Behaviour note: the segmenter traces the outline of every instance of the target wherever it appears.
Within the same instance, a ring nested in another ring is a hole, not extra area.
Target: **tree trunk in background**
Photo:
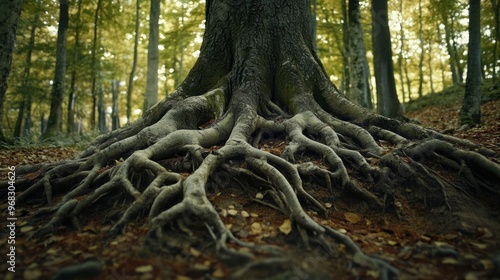
[[[458,54],[456,35],[454,31],[455,22],[455,18],[451,16],[451,31],[452,29],[451,36],[451,43],[453,50],[453,58],[455,61],[456,68],[458,77],[458,83],[463,83],[463,77],[464,67],[463,67]]]
[[[22,135],[27,135],[32,127],[25,127],[24,130],[26,132],[22,132],[23,119],[27,120],[24,123],[29,125],[32,121],[27,119],[29,117],[31,118],[30,110],[31,111],[32,96],[31,79],[30,74],[32,62],[32,54],[35,43],[36,31],[39,15],[39,9],[35,13],[31,27],[29,42],[26,57],[26,64],[25,66],[21,84],[21,88],[23,97],[19,110],[14,132],[14,137],[18,138]],[[27,115],[25,119],[25,113]]]
[[[476,125],[480,123],[481,111],[480,113],[481,105],[481,43],[480,20],[480,0],[470,0],[469,17],[469,39],[468,48],[467,71],[465,94],[462,108],[460,114],[460,121],[461,125]]]
[[[104,96],[103,87],[101,79],[99,82],[99,86],[97,90],[97,103],[98,123],[98,128],[100,133],[103,134],[108,132],[107,124],[106,119],[106,108],[104,100]]]
[[[433,72],[433,68],[432,61],[433,63],[432,56],[433,50],[432,46],[432,42],[429,42],[428,47],[428,51],[429,55],[428,56],[429,74],[429,81],[431,93],[433,93],[435,92],[434,85]]]
[[[403,57],[404,51],[404,34],[403,13],[403,0],[399,0],[399,12],[401,17],[400,26],[399,33],[400,31],[400,50],[398,56],[398,71],[400,79],[400,83],[402,95],[402,100],[403,108],[405,107],[406,97],[404,78],[403,65],[404,55]]]
[[[445,37],[447,50],[450,57],[449,60],[450,66],[450,70],[452,74],[452,77],[453,85],[457,85],[459,82],[459,76],[457,68],[455,61],[455,58],[454,49],[451,42],[452,39],[451,32],[448,21],[446,18],[443,23],[444,24],[445,32]]]
[[[0,35],[2,39],[2,43],[0,45],[0,142],[5,142],[6,140],[5,136],[3,133],[3,106],[6,90],[7,92],[7,80],[11,69],[12,55],[16,39],[16,32],[21,11],[22,2],[21,0],[13,1],[0,1],[0,10],[3,11],[0,15]]]
[[[140,0],[136,0],[135,26],[134,45],[133,59],[132,68],[130,73],[129,78],[127,89],[127,124],[131,123],[132,106],[132,102],[131,98],[132,98],[133,87],[135,72],[137,67],[138,53],[139,34],[140,20]]]
[[[149,36],[147,62],[148,60],[147,73],[146,90],[144,104],[144,111],[150,108],[158,102],[158,75],[159,53],[158,49],[159,39],[159,24],[160,8],[161,0],[151,0],[150,16],[149,23]]]
[[[317,0],[312,0],[313,3],[312,8],[312,14],[311,29],[311,33],[314,39],[313,44],[314,42],[314,48],[317,52]]]
[[[79,61],[80,41],[80,36],[81,14],[81,4],[82,0],[77,0],[77,13],[75,25],[75,40],[73,54],[71,76],[69,96],[68,102],[67,121],[67,132],[69,133],[74,132],[75,124],[74,118],[75,112],[75,108],[76,90],[75,86],[77,81],[78,75],[78,66]]]
[[[90,120],[92,130],[96,130],[96,116],[97,104],[98,100],[96,89],[97,77],[97,73],[98,69],[96,53],[97,52],[98,34],[99,14],[102,4],[102,0],[98,0],[97,5],[94,16],[94,20],[93,43],[92,47],[91,66],[91,89],[92,103],[91,122]]]
[[[178,36],[177,39],[177,44],[179,48],[176,53],[180,54],[179,55],[179,59],[177,61],[179,66],[178,71],[175,71],[175,88],[181,83],[183,79],[184,63],[184,47],[183,36]],[[183,5],[182,7],[181,16],[180,23],[179,21],[180,26],[184,26],[184,14],[185,10]]]
[[[114,130],[118,129],[120,127],[119,108],[119,84],[120,84],[118,80],[113,80],[111,85],[112,99],[112,110],[111,114],[112,128],[110,129]]]
[[[420,49],[419,68],[419,80],[418,95],[420,99],[423,95],[423,78],[424,80],[423,71],[423,67],[425,50],[424,47],[423,29],[422,4],[422,0],[419,0],[418,4],[419,14],[419,31],[418,33],[420,45]]]
[[[51,100],[51,107],[46,130],[43,136],[44,138],[54,136],[58,133],[62,132],[62,106],[64,94],[64,84],[66,68],[66,38],[69,18],[68,11],[68,0],[60,0],[60,10],[58,30],[56,54],[56,63]]]
[[[444,64],[442,60],[440,58],[439,62],[441,69],[441,75],[442,85],[443,89],[447,87],[446,78],[446,73]],[[436,27],[437,32],[438,36],[438,44],[440,44],[441,46],[442,38],[442,34],[440,29],[439,22]]]
[[[498,55],[498,47],[500,40],[500,0],[491,0],[492,6],[494,11],[495,25],[495,30],[494,35],[495,33],[495,39],[493,59],[493,82],[496,83],[497,77],[496,69],[497,65]]]
[[[347,0],[342,0],[342,14],[343,22],[342,20],[343,47],[341,51],[343,59],[343,70],[342,91],[345,96],[350,96],[350,90],[351,86],[350,77],[350,60],[349,56],[350,52],[349,47],[349,30]]]
[[[351,85],[349,94],[351,100],[363,107],[371,109],[373,106],[371,100],[371,93],[369,85],[369,80],[370,76],[367,58],[366,57],[366,49],[363,40],[363,32],[360,20],[360,15],[359,0],[349,0],[348,18],[349,26],[349,42],[350,80],[353,84]]]
[[[390,34],[388,22],[388,13],[387,0],[372,0],[372,38],[376,84],[377,98],[377,106],[378,112],[382,115],[393,118],[401,118],[402,114],[396,90],[394,76]]]

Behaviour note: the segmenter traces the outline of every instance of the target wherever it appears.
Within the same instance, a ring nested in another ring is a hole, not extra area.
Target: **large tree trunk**
[[[16,32],[21,11],[22,1],[18,0],[16,1],[2,1],[0,4],[0,9],[3,13],[0,13],[0,35],[2,39],[2,43],[0,45],[0,144],[6,140],[3,130],[3,107],[5,95],[7,88],[7,80],[10,73],[14,46],[16,39]]]
[[[469,38],[468,49],[467,72],[465,94],[460,114],[460,123],[463,125],[467,125],[471,126],[480,124],[481,110],[481,43],[480,20],[480,0],[470,0],[469,17]]]
[[[17,188],[24,191],[17,196],[17,203],[24,206],[31,197],[39,198],[42,191],[48,204],[41,213],[52,213],[52,219],[33,233],[34,237],[44,236],[66,220],[76,223],[88,210],[98,208],[109,212],[108,205],[114,205],[109,236],[120,235],[135,218],[149,212],[149,239],[154,247],[164,246],[176,230],[168,225],[178,222],[184,229],[204,224],[208,232],[203,238],[212,238],[217,253],[245,265],[256,256],[237,249],[247,245],[252,253],[262,250],[272,255],[283,255],[282,251],[243,242],[227,227],[209,197],[228,192],[235,185],[252,198],[258,190],[265,191],[265,205],[271,206],[268,211],[278,210],[288,215],[297,234],[289,237],[302,239],[305,244],[321,244],[320,250],[332,253],[331,241],[342,243],[353,256],[353,264],[380,271],[382,276],[389,276],[397,271],[386,262],[378,258],[365,255],[349,237],[327,225],[319,224],[307,214],[304,207],[327,214],[327,205],[315,197],[318,191],[328,193],[332,201],[344,200],[362,203],[366,208],[379,212],[387,209],[389,216],[407,211],[399,205],[422,204],[433,201],[427,206],[449,209],[459,203],[448,198],[447,192],[457,193],[456,186],[443,181],[425,164],[438,163],[475,182],[474,192],[487,192],[492,200],[500,198],[497,182],[500,178],[500,167],[472,149],[487,154],[491,153],[472,143],[375,114],[348,101],[329,80],[315,51],[311,29],[310,2],[301,0],[264,0],[242,1],[208,0],[206,4],[206,28],[199,58],[186,78],[176,91],[150,109],[137,121],[128,126],[99,137],[84,151],[73,160],[18,168]],[[455,212],[439,211],[449,221],[455,221]],[[269,141],[283,143],[280,149],[269,150]],[[304,180],[319,181],[313,185],[303,184]],[[468,196],[459,191],[461,204]],[[479,203],[472,209],[485,209]],[[62,196],[53,201],[53,195]]]
[[[56,62],[51,99],[51,105],[47,128],[43,136],[44,138],[54,136],[58,133],[62,132],[62,106],[64,95],[64,85],[66,69],[66,38],[69,20],[68,5],[68,0],[60,0],[60,10],[58,31],[56,53]]]

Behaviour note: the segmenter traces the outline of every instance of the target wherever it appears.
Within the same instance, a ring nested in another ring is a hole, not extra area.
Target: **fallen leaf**
[[[359,223],[358,222],[361,220],[360,216],[354,213],[349,212],[345,212],[347,213],[344,213],[344,215],[347,221],[348,221],[353,224]]]
[[[24,270],[23,277],[24,279],[29,280],[34,279],[38,279],[42,276],[42,272],[38,269],[29,269],[25,271]]]
[[[435,245],[438,247],[452,247],[451,245],[445,242],[435,241],[434,244]]]
[[[466,274],[464,278],[464,280],[478,280],[477,276],[474,273],[470,272]]]
[[[458,261],[456,259],[452,258],[444,258],[441,262],[444,264],[458,264]]]
[[[263,198],[263,194],[259,192],[259,193],[256,194],[256,199],[262,200],[261,199]]]
[[[30,231],[34,229],[34,227],[32,226],[25,226],[20,229],[21,233],[25,233]]]
[[[212,274],[212,276],[217,278],[221,278],[225,276],[224,272],[221,267],[218,267]]]
[[[232,216],[234,216],[239,212],[237,210],[231,209],[227,211],[228,214]]]
[[[251,234],[254,235],[260,234],[262,232],[262,228],[260,224],[256,222],[254,222],[253,224],[252,222],[251,229]]]
[[[288,235],[291,231],[292,230],[291,223],[290,219],[285,219],[281,226],[279,228],[280,231],[285,234]]]
[[[201,255],[201,252],[198,250],[192,247],[190,247],[190,252],[193,256],[197,257]]]
[[[495,267],[493,262],[489,259],[481,259],[480,261],[483,266],[486,270],[491,270],[495,268],[493,267]]]
[[[472,242],[470,243],[480,249],[485,249],[487,248],[487,244],[485,244]]]
[[[139,273],[143,273],[152,272],[153,270],[153,266],[151,265],[144,265],[146,266],[142,266],[136,267],[135,272]]]

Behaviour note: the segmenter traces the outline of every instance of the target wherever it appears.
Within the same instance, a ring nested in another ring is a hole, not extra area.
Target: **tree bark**
[[[369,71],[368,62],[366,56],[366,49],[363,40],[363,32],[360,20],[360,13],[359,0],[349,0],[349,29],[350,73],[350,80],[353,84],[350,89],[350,96],[352,101],[361,106],[370,109],[373,107],[371,100],[371,94],[369,82],[370,75]]]
[[[158,99],[158,76],[159,54],[158,48],[159,40],[159,21],[161,1],[159,0],[152,0],[151,5],[149,17],[149,39],[148,44],[147,67],[147,71],[146,90],[144,104],[144,111],[150,108],[157,103]]]
[[[118,129],[120,127],[119,108],[119,84],[120,84],[118,80],[114,80],[111,82],[112,102],[112,109],[111,116],[112,128],[110,129],[114,130]]]
[[[343,62],[343,68],[342,91],[345,96],[351,96],[350,92],[351,88],[351,83],[350,76],[351,78],[350,69],[351,65],[350,60],[350,44],[349,42],[350,38],[349,31],[350,33],[349,26],[349,20],[348,7],[347,0],[342,0],[342,28],[343,32],[342,33],[343,37],[342,38],[343,46],[338,48],[341,50]]]
[[[135,73],[137,67],[138,53],[139,34],[140,18],[140,0],[136,0],[135,27],[134,44],[133,59],[132,66],[129,77],[127,89],[127,124],[131,123],[132,105],[132,96]]]
[[[374,58],[377,98],[377,110],[379,114],[393,118],[398,118],[402,117],[402,113],[396,91],[394,75],[392,57],[391,40],[388,22],[388,13],[387,0],[372,0],[372,36],[373,54]]]
[[[16,122],[14,133],[14,137],[18,138],[22,135],[29,134],[31,121],[31,110],[32,96],[31,79],[30,74],[32,62],[32,54],[35,43],[36,30],[38,22],[39,13],[38,9],[35,13],[32,24],[30,33],[30,37],[26,57],[26,63],[23,74],[22,78],[21,87],[23,97]],[[28,127],[24,126],[26,127],[22,131],[23,119],[25,119],[25,124],[28,124]]]
[[[418,95],[420,99],[423,95],[423,83],[424,77],[423,72],[423,68],[425,53],[425,49],[423,33],[423,26],[422,5],[422,0],[419,0],[418,4],[419,16],[419,29],[418,33],[420,45],[420,49],[419,68],[418,72],[419,74],[419,80]]]
[[[96,9],[94,15],[93,41],[92,45],[91,68],[91,85],[92,107],[90,125],[92,130],[96,130],[96,121],[98,101],[97,84],[97,79],[98,71],[100,71],[97,59],[98,32],[99,20],[99,15],[102,5],[102,0],[98,0]]]
[[[173,93],[147,111],[140,119],[130,125],[100,136],[74,159],[59,163],[50,163],[16,169],[20,176],[16,189],[23,190],[16,198],[20,206],[30,197],[40,198],[40,192],[44,193],[48,206],[43,213],[51,216],[51,220],[31,234],[35,237],[43,237],[68,220],[75,222],[91,208],[118,204],[108,235],[112,237],[123,233],[131,222],[139,222],[138,216],[149,213],[147,240],[160,247],[170,236],[171,224],[182,221],[184,227],[190,227],[189,221],[203,222],[220,256],[242,259],[245,266],[255,256],[237,249],[245,245],[253,254],[263,247],[241,242],[225,224],[209,196],[237,185],[251,196],[258,190],[266,189],[266,204],[288,215],[298,233],[288,238],[301,238],[305,245],[318,241],[325,252],[331,252],[329,238],[343,244],[357,265],[380,272],[381,277],[390,279],[398,272],[385,261],[365,254],[348,236],[326,225],[317,222],[304,210],[305,206],[327,213],[326,205],[315,197],[317,188],[330,193],[332,199],[358,200],[379,213],[385,210],[395,211],[400,200],[406,205],[425,204],[431,197],[439,209],[467,201],[467,196],[432,173],[423,162],[428,160],[434,166],[444,165],[452,169],[453,174],[466,174],[467,183],[477,179],[476,192],[485,192],[492,201],[499,198],[500,166],[475,151],[491,155],[491,151],[481,149],[475,144],[430,130],[372,113],[346,99],[330,81],[315,51],[311,25],[310,2],[301,0],[254,0],[243,1],[207,0],[206,5],[206,27],[199,58],[185,79]],[[266,148],[271,137],[284,144],[277,151]],[[313,188],[303,182],[312,178],[319,181]],[[455,200],[450,203],[446,192],[451,190]],[[53,195],[62,196],[53,201]]]
[[[480,0],[470,0],[469,15],[469,39],[468,48],[467,71],[465,94],[460,114],[460,121],[461,125],[465,125],[474,126],[480,124],[481,110],[481,43],[480,20]]]
[[[497,74],[496,70],[498,57],[498,48],[500,41],[500,1],[498,0],[491,0],[492,5],[494,13],[495,25],[495,38],[493,60],[493,82],[496,83],[497,79]]]
[[[58,31],[56,53],[56,62],[51,99],[51,107],[46,130],[43,136],[44,138],[54,136],[58,133],[62,132],[62,106],[64,95],[64,87],[66,68],[66,38],[68,27],[69,18],[68,9],[68,0],[60,0],[60,10]]]
[[[10,73],[12,60],[12,56],[16,39],[16,32],[21,11],[22,1],[20,0],[14,1],[1,1],[0,6],[0,10],[3,11],[0,15],[0,35],[2,39],[2,44],[0,44],[0,144],[7,140],[3,131],[3,107],[5,96],[7,89],[7,81]]]
[[[75,22],[75,41],[73,51],[72,67],[71,72],[70,85],[68,102],[67,115],[67,132],[70,133],[74,132],[75,124],[75,119],[74,121],[75,113],[76,90],[76,85],[78,78],[78,69],[80,46],[81,18],[82,4],[82,0],[77,0],[77,14]]]

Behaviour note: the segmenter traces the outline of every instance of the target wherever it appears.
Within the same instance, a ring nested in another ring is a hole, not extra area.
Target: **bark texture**
[[[22,175],[15,183],[23,192],[17,196],[19,206],[43,191],[46,204],[39,214],[52,217],[45,226],[37,229],[33,236],[42,237],[66,220],[79,227],[85,212],[101,205],[116,205],[117,218],[111,222],[110,236],[120,235],[137,216],[149,215],[149,240],[159,247],[172,236],[172,226],[178,223],[180,230],[186,231],[185,221],[199,221],[194,226],[204,225],[219,256],[242,262],[254,261],[258,252],[287,258],[282,252],[273,247],[245,243],[238,239],[225,225],[208,197],[215,189],[223,191],[232,185],[242,186],[249,195],[258,190],[265,190],[265,199],[270,211],[280,211],[288,215],[303,244],[320,244],[325,253],[332,253],[332,240],[341,243],[353,256],[353,265],[380,271],[382,279],[397,274],[397,270],[379,258],[366,255],[350,238],[333,228],[315,222],[305,211],[305,207],[327,214],[326,205],[315,197],[315,190],[303,181],[311,179],[318,180],[317,188],[329,192],[333,200],[348,199],[363,203],[372,211],[387,211],[389,215],[401,215],[403,210],[398,207],[407,193],[401,185],[412,189],[412,199],[433,208],[452,209],[458,203],[449,200],[447,194],[456,188],[431,172],[426,161],[436,162],[458,171],[478,187],[473,190],[500,197],[496,181],[500,180],[500,167],[486,158],[491,152],[465,141],[371,113],[347,100],[329,80],[314,49],[309,2],[300,0],[292,1],[233,1],[211,0],[206,3],[206,30],[199,58],[190,73],[176,91],[146,112],[142,118],[128,126],[99,137],[84,151],[73,160],[23,167],[15,170]],[[275,153],[265,150],[264,144],[271,136],[286,140],[283,149]],[[229,177],[229,181],[218,180],[220,174]],[[251,253],[246,252],[239,247],[249,247]]]
[[[480,19],[480,0],[470,0],[469,17],[469,41],[468,48],[467,71],[465,94],[462,108],[460,114],[460,123],[463,125],[468,125],[472,126],[480,124],[481,110],[481,62],[481,42]]]
[[[372,39],[374,62],[374,69],[376,81],[377,101],[377,111],[382,115],[393,118],[400,118],[402,114],[396,90],[392,58],[391,40],[388,21],[388,13],[387,0],[372,0]]]
[[[0,9],[3,13],[0,13],[0,34],[1,38],[0,49],[0,142],[4,142],[6,140],[3,132],[3,128],[2,124],[3,120],[3,106],[5,94],[7,90],[7,82],[10,71],[12,60],[12,55],[16,38],[16,32],[21,11],[22,1],[18,0],[16,1],[2,1],[0,5]]]
[[[368,62],[366,56],[366,49],[363,40],[363,32],[360,20],[360,9],[358,0],[349,0],[349,31],[350,71],[350,79],[353,83],[349,93],[352,101],[361,106],[369,109],[373,108],[371,97],[371,93],[369,81],[370,76]]]
[[[59,21],[56,51],[56,62],[51,99],[51,105],[47,128],[42,137],[46,137],[55,136],[57,133],[62,132],[62,106],[64,95],[64,88],[66,68],[66,40],[69,21],[68,2],[67,0],[59,0],[60,7],[59,10]]]
[[[158,49],[159,41],[159,21],[161,1],[159,0],[152,0],[151,3],[149,18],[149,31],[148,52],[147,59],[148,63],[147,68],[147,76],[145,97],[144,104],[144,111],[150,108],[157,103],[158,99],[158,75],[159,53]]]

